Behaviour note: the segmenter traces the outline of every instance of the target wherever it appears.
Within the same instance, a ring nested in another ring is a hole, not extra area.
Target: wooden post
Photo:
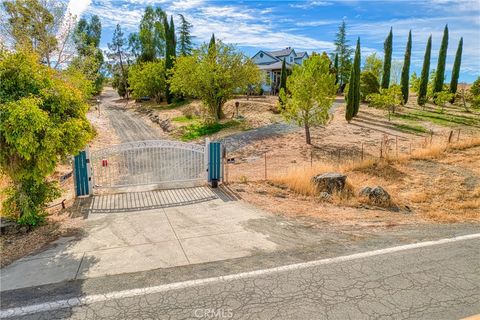
[[[458,129],[457,142],[459,141],[460,135],[460,129]]]
[[[267,180],[267,152],[265,152],[264,157],[265,162],[264,160],[265,165],[264,170],[265,171],[264,174],[265,180]]]
[[[384,158],[383,157],[383,140],[381,141],[380,152],[380,159]]]
[[[433,135],[434,133],[432,129],[431,131],[430,144],[431,146],[433,139]]]
[[[448,138],[448,142],[450,145],[453,136],[453,132],[454,134],[453,130],[451,130]]]
[[[361,160],[363,163],[364,159],[364,146],[362,141],[361,148]]]
[[[410,140],[410,156],[412,153],[412,143]]]

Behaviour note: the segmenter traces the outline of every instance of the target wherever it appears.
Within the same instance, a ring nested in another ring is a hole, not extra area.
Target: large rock
[[[365,196],[369,198],[370,202],[376,205],[385,206],[387,206],[391,204],[391,197],[387,191],[385,190],[380,186],[376,186],[375,188],[366,187],[361,190],[360,193],[361,196]]]
[[[344,175],[339,173],[325,173],[312,177],[312,181],[319,191],[328,192],[326,193],[332,194],[337,191],[341,191],[345,188],[346,178],[348,178]]]

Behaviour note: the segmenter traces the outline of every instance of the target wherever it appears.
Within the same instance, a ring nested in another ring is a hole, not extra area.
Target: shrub
[[[374,94],[370,94],[367,98],[368,103],[369,101],[369,106],[382,109],[388,110],[389,119],[390,121],[390,112],[395,113],[396,107],[402,105],[403,98],[400,86],[396,85],[393,85],[387,89],[380,89],[380,93]]]
[[[442,107],[442,112],[444,108],[446,103],[452,100],[454,94],[446,90],[445,90],[435,93],[434,98],[434,103],[439,106]]]
[[[149,97],[155,99],[156,102],[161,102],[166,93],[166,77],[165,64],[163,60],[160,61],[139,63],[133,66],[129,70],[129,74],[128,79],[133,98],[138,99],[144,97]]]
[[[379,93],[380,84],[379,83],[378,79],[373,72],[369,71],[365,71],[361,73],[360,86],[361,97],[362,101],[366,101],[367,96],[371,94],[378,93]]]
[[[7,197],[3,206],[4,212],[10,216],[15,216],[20,224],[36,225],[43,220],[46,204],[60,194],[56,183],[47,179],[53,173],[58,162],[70,155],[78,153],[93,136],[93,130],[86,118],[86,113],[89,107],[85,102],[90,93],[83,91],[92,86],[77,73],[61,73],[41,64],[37,56],[27,53],[20,52],[3,54],[0,60],[0,170],[8,176],[13,184],[6,191]]]

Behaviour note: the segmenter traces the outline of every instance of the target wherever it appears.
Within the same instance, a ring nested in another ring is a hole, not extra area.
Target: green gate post
[[[75,192],[77,197],[86,196],[90,196],[92,193],[91,187],[92,187],[91,183],[90,168],[89,169],[90,162],[88,149],[86,150],[80,151],[78,155],[74,156],[74,176]]]
[[[214,188],[218,187],[218,183],[221,179],[223,175],[222,164],[221,157],[222,159],[222,146],[220,142],[211,142],[207,141],[208,163],[208,181],[211,185]]]

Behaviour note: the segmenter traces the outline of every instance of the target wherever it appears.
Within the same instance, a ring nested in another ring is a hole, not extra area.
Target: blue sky
[[[127,33],[136,31],[144,9],[148,5],[159,6],[178,21],[177,14],[182,13],[193,25],[193,34],[197,42],[208,41],[212,32],[225,42],[235,44],[248,55],[254,55],[259,49],[270,50],[279,49],[289,46],[299,50],[332,52],[335,34],[342,19],[346,20],[348,28],[348,37],[353,46],[358,35],[361,39],[363,59],[368,53],[377,52],[383,56],[383,42],[390,28],[393,27],[394,39],[393,60],[402,60],[405,48],[408,31],[412,29],[413,42],[412,57],[412,70],[418,73],[421,68],[426,41],[429,35],[433,35],[433,46],[431,67],[435,68],[444,25],[448,23],[450,32],[447,62],[446,80],[449,81],[452,64],[460,36],[464,37],[463,57],[460,81],[471,82],[480,74],[480,0],[381,1],[353,0],[266,1],[249,1],[165,0],[70,0],[70,6],[73,12],[85,16],[96,14],[101,18],[103,28],[101,47],[106,48],[116,24],[120,23]]]

